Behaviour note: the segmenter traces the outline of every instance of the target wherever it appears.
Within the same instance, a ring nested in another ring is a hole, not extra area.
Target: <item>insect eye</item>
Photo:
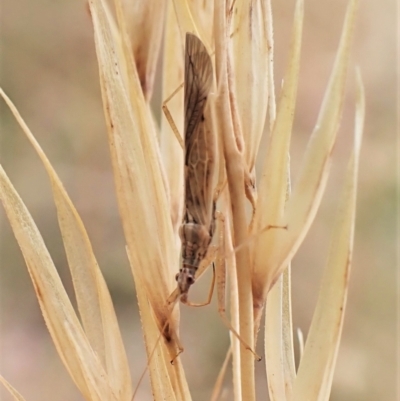
[[[179,275],[179,274],[178,272],[175,276],[175,280],[178,281]]]
[[[190,284],[190,285],[194,283],[194,281],[195,281],[193,277],[189,276],[187,279],[188,284]]]

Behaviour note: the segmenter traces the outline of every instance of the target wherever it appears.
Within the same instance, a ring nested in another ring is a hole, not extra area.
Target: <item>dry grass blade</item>
[[[285,257],[283,261],[290,260],[292,256],[297,250],[309,227],[315,215],[328,178],[332,149],[335,142],[342,111],[347,71],[350,54],[350,49],[355,25],[355,21],[359,0],[351,0],[347,9],[341,38],[335,62],[315,128],[309,143],[304,159],[303,167],[299,175],[298,182],[293,191],[286,208],[284,220],[290,225],[287,231],[288,238],[281,255]]]
[[[283,314],[282,306],[283,280],[283,276],[281,276],[270,292],[267,300],[265,316],[265,336],[264,340],[265,354],[265,362],[268,381],[268,388],[271,400],[273,401],[286,400],[285,387],[283,356],[282,318]]]
[[[167,6],[167,2],[160,2],[157,0],[148,0],[135,3],[134,8],[128,1],[123,1],[123,8],[126,24],[129,29],[129,35],[132,47],[132,51],[141,85],[144,96],[147,102],[151,99],[153,91],[155,75],[162,38],[164,23],[165,11]]]
[[[229,278],[229,296],[231,324],[238,333],[239,329],[239,307],[238,286],[236,268],[236,261],[235,261],[232,241],[231,222],[231,217],[230,214],[226,217],[227,221],[225,225],[225,241],[227,254],[231,256],[226,259],[227,271],[227,275]],[[240,354],[240,343],[238,339],[231,334],[230,338],[231,340],[233,385],[234,399],[239,401],[241,398],[241,382],[240,377],[241,373]],[[225,197],[224,201],[229,205],[229,195],[227,191],[224,192]]]
[[[206,47],[209,54],[211,54],[211,50],[208,45],[208,41],[204,40],[204,35],[200,34],[198,27],[195,21],[190,8],[189,4],[187,0],[173,0],[174,10],[180,31],[182,40],[187,32],[194,33],[197,37],[201,38]],[[172,4],[169,5],[172,6]]]
[[[57,208],[58,220],[71,273],[82,323],[87,337],[93,349],[99,357],[115,391],[124,399],[128,398],[131,393],[130,374],[125,351],[112,302],[108,290],[92,249],[89,239],[80,217],[67,194],[60,180],[46,156],[13,104],[0,88],[0,94],[5,100],[27,137],[38,154],[50,178],[55,204]]]
[[[15,401],[25,401],[25,398],[6,380],[0,375],[0,381],[8,391],[11,395]]]
[[[253,233],[256,233],[268,224],[273,225],[280,224],[287,195],[288,169],[288,158],[295,107],[297,93],[303,20],[303,0],[298,0],[295,11],[292,38],[289,56],[289,60],[284,79],[284,83],[278,108],[278,113],[272,131],[259,185],[257,209],[254,221]],[[258,269],[263,269],[263,265],[255,262],[255,268],[256,279],[260,280]],[[272,235],[278,231],[270,230],[269,234]],[[255,260],[257,261],[257,249]],[[260,241],[260,245],[265,246]]]
[[[313,401],[327,401],[329,397],[338,349],[342,330],[351,265],[354,231],[359,154],[363,129],[365,106],[364,92],[360,76],[357,76],[357,104],[354,146],[347,171],[341,205],[338,211],[338,218],[334,232],[329,256],[316,307],[295,383],[292,401],[308,400]]]
[[[234,77],[230,83],[231,98],[234,94],[234,103],[237,107],[243,138],[246,145],[244,149],[244,158],[249,171],[253,170],[267,114],[269,93],[269,51],[267,29],[267,13],[265,1],[248,2],[244,1],[236,1],[232,13],[232,21],[230,29],[232,34],[232,48]],[[233,112],[237,110],[232,106]],[[251,12],[248,11],[251,6]]]
[[[293,190],[285,209],[283,220],[288,226],[288,230],[269,230],[261,236],[266,237],[264,249],[259,251],[264,254],[264,269],[258,266],[253,279],[254,296],[260,300],[261,305],[270,287],[276,280],[284,267],[291,259],[303,240],[314,218],[326,184],[330,169],[331,152],[334,145],[342,111],[348,62],[350,53],[350,47],[355,21],[358,0],[352,0],[349,4],[335,63],[316,125],[307,149],[297,183]],[[262,260],[260,252],[259,260]]]
[[[280,224],[284,206],[287,196],[289,169],[288,157],[298,83],[303,20],[303,1],[299,0],[296,4],[290,53],[276,119],[272,128],[266,161],[264,165],[259,187],[258,203],[254,221],[253,234],[268,224]],[[291,396],[292,386],[295,374],[291,316],[290,289],[290,268],[287,268],[268,296],[265,321],[265,359],[270,397],[274,400],[283,400]],[[253,283],[258,286],[267,278],[267,271],[263,262],[264,244],[260,241],[256,244],[254,260],[254,267],[255,273]],[[266,294],[262,294],[260,303],[255,296],[255,310],[256,330],[258,331],[259,324]],[[269,232],[271,243],[278,230],[273,229]],[[269,89],[273,91],[273,87]]]
[[[236,145],[232,120],[229,95],[227,69],[229,55],[228,50],[227,25],[226,17],[227,11],[224,4],[215,4],[214,24],[216,71],[218,93],[217,91],[216,114],[217,118],[216,125],[219,134],[222,138],[228,185],[230,194],[234,240],[235,247],[246,241],[248,234],[246,211],[246,198],[243,188],[245,174],[242,156]],[[243,247],[237,252],[236,259],[238,292],[240,336],[254,350],[253,311],[253,302],[251,290],[251,280],[249,268],[250,262],[249,247]],[[241,398],[237,395],[238,399],[244,399],[250,401],[255,400],[254,358],[252,354],[241,344],[240,349],[240,362]]]
[[[141,252],[133,252],[142,260],[138,261],[145,266],[152,254],[152,269],[156,268],[158,279],[155,283],[149,275],[156,272],[151,269],[147,277],[147,282],[152,281],[153,289],[150,293],[152,297],[157,296],[157,303],[161,304],[166,298],[169,292],[168,288],[172,283],[163,266],[168,267],[176,261],[171,249],[171,226],[168,216],[168,208],[167,199],[162,179],[162,173],[159,169],[158,165],[155,134],[148,118],[149,112],[140,89],[137,95],[137,101],[132,105],[120,74],[120,66],[124,61],[117,58],[116,45],[112,37],[107,19],[101,2],[91,2],[97,54],[99,60],[101,81],[105,111],[109,130],[109,141],[116,182],[120,211],[129,250],[141,248]],[[136,92],[140,87],[138,80],[132,79]],[[159,240],[146,241],[155,234]],[[161,256],[161,249],[165,252]]]
[[[28,211],[12,185],[2,167],[0,173],[0,193],[1,199],[15,236],[21,249],[33,283],[46,324],[59,354],[71,377],[86,399],[94,400],[117,400],[112,384],[108,379],[99,359],[93,351],[89,343],[72,306],[41,236]],[[65,331],[66,324],[71,330]],[[74,338],[70,335],[73,331]]]
[[[283,355],[283,367],[286,395],[288,399],[291,397],[293,383],[296,375],[296,370],[294,356],[293,328],[292,317],[291,285],[291,266],[289,265],[284,271],[282,275],[283,279],[282,310],[283,308],[282,325],[282,336],[283,338],[282,343],[283,347],[282,351]]]
[[[156,323],[151,305],[147,300],[147,290],[142,286],[138,286],[136,290],[144,335],[146,350],[148,354],[148,367],[154,400],[157,401],[162,400],[175,401],[186,400],[190,401],[191,397],[189,392],[182,367],[179,358],[172,366],[170,363],[171,358],[175,356],[177,351],[172,355],[169,349],[163,346],[160,330]],[[138,387],[136,387],[132,401],[136,401],[135,397]]]
[[[183,159],[183,151],[181,146],[175,138],[171,126],[163,114],[162,117],[161,125],[160,146],[169,186],[171,213],[177,245],[180,244],[178,230],[182,220],[184,192],[183,191],[184,186]],[[165,30],[163,76],[163,82],[162,87],[163,99],[167,99],[183,82],[184,71],[182,47],[183,47],[174,9],[170,3],[167,12],[167,17]],[[173,117],[176,126],[181,136],[183,136],[183,95],[184,91],[181,89],[166,106]]]
[[[293,383],[296,375],[295,369],[292,328],[290,270],[289,266],[283,273],[268,295],[265,316],[265,359],[269,391],[271,401],[279,401],[291,398]]]
[[[288,158],[298,82],[303,19],[303,1],[299,0],[296,5],[292,38],[289,59],[277,115],[270,138],[266,160],[263,168],[259,188],[257,207],[252,230],[255,234],[268,225],[280,225],[283,221],[284,208],[287,196],[288,170]],[[270,267],[265,261],[266,249],[266,243],[269,250],[274,247],[277,236],[282,235],[282,229],[270,229],[255,243],[253,268],[254,272],[253,279],[253,290],[255,301],[255,309],[256,329],[258,329],[262,311],[266,296],[269,289]]]
[[[276,117],[276,105],[275,94],[274,71],[274,40],[273,33],[274,29],[273,24],[273,18],[272,11],[271,0],[266,0],[266,17],[267,33],[269,52],[268,60],[269,82],[268,81],[269,89],[268,109],[269,115],[269,127],[271,131]]]
[[[173,272],[178,264],[178,256],[170,218],[168,198],[158,151],[158,143],[150,111],[142,93],[138,75],[129,54],[127,38],[123,36],[121,54],[117,50],[119,45],[113,37],[103,1],[89,1],[93,21],[96,49],[100,70],[100,80],[109,136],[109,142],[116,186],[117,198],[125,236],[130,263],[137,288],[141,289],[137,293],[150,369],[150,376],[154,393],[156,384],[161,381],[170,400],[175,395],[180,399],[190,399],[180,360],[171,368],[170,361],[176,354],[177,347],[175,327],[177,319],[177,311],[172,315],[165,302],[173,286]],[[170,322],[164,333],[164,341],[158,341],[161,328],[165,327],[166,322]],[[121,71],[128,71],[128,89],[126,89]],[[162,348],[150,358],[156,345]]]

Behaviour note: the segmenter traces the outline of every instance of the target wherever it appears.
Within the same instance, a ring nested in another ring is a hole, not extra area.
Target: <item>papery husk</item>
[[[133,3],[123,0],[124,19],[129,30],[129,35],[131,46],[131,50],[135,63],[143,94],[147,102],[149,102],[153,93],[155,77],[160,51],[164,29],[165,10],[168,5],[166,1],[153,0],[139,1]]]
[[[28,268],[45,322],[61,359],[75,384],[87,400],[96,401],[104,400],[117,401],[118,398],[112,383],[104,369],[99,358],[93,350],[84,332],[61,281],[59,276],[42,238],[30,214],[0,165],[0,194],[3,205],[13,231],[21,250]]]
[[[365,112],[365,99],[363,85],[358,71],[357,78],[357,95],[354,143],[353,151],[348,165],[341,202],[337,215],[337,221],[335,226],[329,255],[322,281],[317,303],[296,378],[294,384],[292,401],[328,401],[330,395],[332,382],[343,325],[347,296],[353,248],[358,170],[359,159]]]
[[[240,121],[243,138],[237,138],[238,141],[244,140],[244,159],[249,171],[253,170],[255,161],[264,127],[268,108],[269,88],[269,51],[267,29],[267,21],[268,17],[266,1],[236,1],[232,13],[232,22],[230,26],[231,40],[234,77],[233,81],[234,87],[232,91],[235,95],[235,101]]]
[[[149,107],[143,95],[138,75],[129,51],[129,41],[123,30],[123,18],[119,17],[122,52],[117,52],[119,42],[115,41],[111,33],[109,18],[101,1],[90,1],[95,35],[96,50],[100,69],[100,81],[109,136],[109,141],[116,185],[116,192],[127,245],[127,250],[136,286],[142,290],[137,291],[147,353],[150,365],[154,364],[149,370],[159,377],[151,377],[153,391],[158,380],[165,380],[165,388],[169,388],[168,397],[179,399],[190,399],[180,360],[171,367],[170,360],[174,358],[179,346],[176,329],[177,323],[176,309],[171,316],[171,308],[167,306],[166,301],[174,286],[172,271],[176,271],[178,264],[176,248],[171,221],[167,189],[159,153],[157,136]],[[120,71],[128,71],[128,88],[125,87]],[[164,341],[159,341],[159,330],[163,331]],[[153,353],[155,346],[162,347],[161,351]],[[156,325],[148,323],[155,318]],[[150,303],[151,309],[147,308],[145,303]]]
[[[178,233],[179,228],[181,224],[184,207],[184,182],[183,159],[184,151],[174,135],[172,128],[170,124],[163,113],[161,123],[160,147],[165,168],[170,191],[171,216],[178,250],[180,247],[180,239]],[[164,100],[174,93],[183,83],[184,78],[183,45],[178,24],[172,3],[168,4],[166,25],[165,30],[162,91]],[[183,121],[184,117],[183,106],[183,86],[166,105],[174,120],[175,125],[183,142]]]
[[[253,285],[253,292],[255,308],[256,331],[258,329],[264,303],[268,292],[297,250],[305,236],[314,218],[321,200],[330,171],[331,154],[336,138],[341,116],[345,89],[346,75],[350,52],[350,45],[354,28],[358,0],[352,0],[349,4],[347,11],[341,39],[334,66],[315,128],[308,145],[297,182],[290,196],[281,219],[277,221],[268,222],[268,224],[278,224],[283,227],[287,225],[287,229],[270,229],[261,234],[256,242],[254,262]],[[271,175],[277,170],[286,169],[287,163],[284,157],[281,157],[282,165],[272,166]],[[271,192],[271,197],[278,196],[281,192],[275,195]],[[278,214],[275,218],[279,218]]]
[[[271,401],[282,401],[291,397],[293,384],[296,374],[294,356],[293,335],[291,302],[290,266],[282,274],[268,295],[265,314],[265,338],[264,342],[266,371],[267,375],[269,393]]]
[[[226,23],[226,10],[224,4],[216,4],[214,24],[215,34],[215,61],[217,81],[217,93],[216,112],[217,120],[216,124],[218,133],[223,139],[223,150],[225,161],[228,185],[230,195],[234,236],[234,242],[236,246],[246,241],[248,234],[246,212],[246,199],[243,186],[245,176],[243,159],[235,141],[229,96],[227,70],[228,45]],[[236,257],[239,309],[239,325],[241,338],[254,350],[253,322],[251,285],[249,251],[247,247],[243,247],[237,252]],[[242,399],[250,401],[255,400],[254,359],[254,355],[241,344],[240,348],[241,384]]]
[[[132,393],[129,367],[118,324],[110,295],[92,249],[91,244],[81,219],[55,171],[41,148],[11,101],[0,88],[0,93],[10,108],[25,134],[38,154],[50,178],[59,223],[68,262],[70,269],[76,295],[78,308],[86,335],[93,349],[99,357],[113,387],[122,399],[128,399]]]

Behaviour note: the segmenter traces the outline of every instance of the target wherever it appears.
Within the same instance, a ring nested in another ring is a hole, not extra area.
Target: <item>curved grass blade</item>
[[[13,104],[0,88],[0,93],[10,108],[20,126],[40,158],[49,176],[57,212],[58,220],[71,273],[80,314],[85,332],[92,347],[99,357],[105,370],[108,374],[115,390],[125,399],[131,394],[130,375],[127,359],[111,298],[92,249],[90,241],[81,219],[65,190],[58,176],[38,143]]]
[[[341,203],[337,214],[338,216],[336,226],[334,230],[328,261],[323,277],[320,291],[310,329],[294,385],[292,401],[308,400],[313,401],[328,401],[331,389],[333,375],[342,331],[347,295],[352,256],[356,207],[356,201],[358,170],[359,158],[365,111],[365,102],[363,85],[359,73],[357,79],[357,96],[355,134],[353,151],[348,166]]]
[[[227,25],[227,9],[225,4],[219,2],[215,4],[214,17],[215,57],[215,67],[217,80],[216,127],[219,135],[222,139],[228,186],[230,194],[230,207],[232,211],[232,219],[235,247],[245,242],[248,237],[248,231],[246,211],[247,201],[243,188],[245,173],[242,155],[237,147],[236,143],[231,115],[227,69],[229,54],[228,50]],[[251,290],[250,255],[248,247],[243,247],[236,253],[236,263],[238,290],[239,320],[239,333],[244,342],[254,349],[253,299]],[[235,394],[237,400],[244,399],[248,401],[255,401],[255,382],[253,354],[242,345],[239,346],[240,359],[235,356],[235,347],[233,351],[234,355],[233,360],[240,363],[240,386],[241,394]]]
[[[164,393],[169,400],[179,396],[174,390],[186,392],[183,398],[190,399],[180,360],[171,368],[170,361],[176,353],[178,348],[176,330],[179,313],[176,308],[171,315],[171,308],[167,305],[166,300],[173,287],[172,273],[178,263],[178,258],[169,211],[168,195],[161,165],[157,137],[154,124],[149,107],[144,98],[136,68],[129,53],[129,41],[122,31],[121,43],[113,37],[108,16],[105,11],[105,3],[100,0],[90,0],[97,56],[100,69],[100,81],[109,137],[109,142],[116,186],[117,198],[127,246],[127,250],[136,286],[147,354],[150,365],[149,371],[154,394],[156,384],[163,381]],[[163,327],[167,327],[163,333],[165,341],[158,342],[159,334]],[[152,353],[156,344],[162,348],[161,352]],[[127,82],[121,71],[128,71]]]
[[[122,6],[123,13],[126,25],[129,29],[129,35],[136,67],[145,99],[149,102],[153,93],[155,76],[162,39],[164,24],[165,13],[167,6],[167,2],[160,2],[157,0],[146,0],[148,1],[137,2],[134,7],[125,2]],[[114,1],[116,4],[120,1]]]
[[[297,250],[305,236],[315,216],[329,175],[332,148],[335,142],[341,115],[345,89],[346,75],[350,52],[350,45],[354,28],[358,0],[351,0],[348,7],[341,38],[334,66],[315,128],[308,145],[298,180],[286,205],[282,221],[288,226],[286,230],[268,230],[260,236],[258,242],[260,262],[264,259],[264,263],[257,266],[253,280],[254,297],[261,300],[257,303],[262,304],[270,288],[280,275],[283,269],[291,259]],[[262,248],[260,244],[265,244]]]
[[[180,144],[175,138],[171,126],[162,112],[160,142],[160,147],[163,160],[165,167],[169,189],[171,214],[176,242],[180,248],[180,241],[178,231],[182,220],[184,196],[183,152]],[[169,5],[167,12],[167,17],[165,31],[163,69],[163,78],[162,89],[163,99],[167,99],[176,89],[180,87],[184,79],[184,63],[182,55],[182,49],[180,32],[178,27],[174,8]],[[168,104],[168,109],[173,117],[175,125],[182,136],[184,115],[183,108],[183,90],[180,90]]]
[[[117,401],[117,397],[99,359],[93,351],[77,317],[41,236],[33,220],[26,207],[12,185],[2,167],[0,165],[0,197],[18,243],[25,259],[46,324],[59,354],[71,377],[85,398],[95,401],[104,399]],[[71,328],[68,332],[65,328],[67,324]]]
[[[8,391],[11,395],[15,401],[25,401],[25,398],[4,378],[0,375],[0,381]]]
[[[267,21],[268,17],[266,4],[263,0],[250,3],[245,1],[236,1],[232,13],[232,22],[230,28],[232,35],[232,53],[234,75],[233,79],[234,90],[231,90],[231,98],[234,94],[236,107],[232,107],[232,111],[238,111],[241,128],[240,133],[243,137],[237,138],[238,142],[244,141],[245,145],[243,149],[245,162],[249,171],[253,170],[261,138],[264,128],[268,108],[269,88],[269,49],[267,32],[268,26]]]
[[[290,265],[282,274],[268,295],[265,316],[265,360],[268,383],[269,393],[271,401],[289,400],[291,398],[293,383],[296,375],[295,368],[292,328],[290,270]]]

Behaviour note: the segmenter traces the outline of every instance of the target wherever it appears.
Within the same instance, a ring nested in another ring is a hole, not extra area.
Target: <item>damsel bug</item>
[[[207,98],[211,88],[213,71],[210,57],[202,42],[194,35],[188,33],[186,37],[185,56],[184,109],[184,138],[185,152],[184,156],[185,192],[185,206],[182,224],[179,232],[182,244],[182,266],[176,277],[178,288],[178,294],[183,302],[186,302],[189,289],[195,281],[195,274],[201,262],[205,258],[215,230],[215,215],[214,182],[216,163],[216,141],[212,131],[207,124],[204,114]]]
[[[208,300],[201,304],[193,304],[188,301],[188,293],[196,278],[196,273],[206,268],[213,260],[216,248],[210,245],[215,231],[217,214],[216,207],[216,201],[220,192],[216,184],[217,156],[217,140],[204,114],[207,100],[211,89],[213,73],[211,58],[202,42],[194,34],[186,33],[185,56],[184,109],[184,170],[185,192],[183,220],[179,232],[182,244],[181,261],[182,265],[176,276],[177,288],[168,299],[168,304],[173,304],[180,298],[182,302],[192,306],[202,306],[210,303],[215,277],[214,277]],[[243,344],[247,348],[254,354],[256,358],[261,360],[242,339],[232,326],[225,314],[225,302],[224,298],[225,282],[225,269],[218,272],[219,304],[218,309],[224,323]],[[224,220],[222,214],[218,213],[219,219],[224,225]],[[171,116],[166,112],[167,119],[171,122]],[[180,135],[174,127],[175,134]],[[180,347],[179,354],[184,349]]]

